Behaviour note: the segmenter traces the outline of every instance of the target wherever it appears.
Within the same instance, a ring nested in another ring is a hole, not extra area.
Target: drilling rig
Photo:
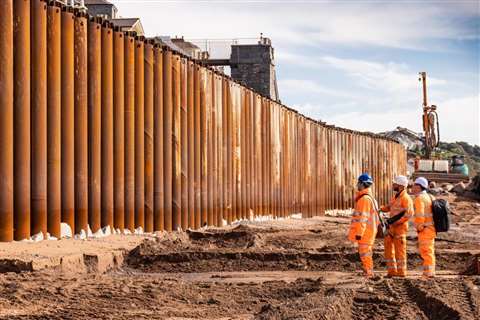
[[[426,72],[419,72],[420,78],[418,80],[422,82],[423,94],[423,127],[424,135],[425,159],[431,159],[432,152],[434,148],[438,147],[440,138],[439,128],[438,115],[436,111],[437,107],[434,105],[429,106],[427,100],[427,93]]]
[[[463,181],[465,182],[469,180],[468,173],[468,168],[464,161],[463,156],[458,155],[454,155],[450,161],[437,159],[432,155],[434,150],[439,146],[440,138],[440,133],[439,122],[436,105],[429,105],[427,98],[427,77],[426,72],[419,72],[419,79],[422,83],[423,98],[422,109],[423,107],[422,123],[424,138],[424,150],[423,159],[416,159],[415,170],[413,178],[420,176],[424,177],[431,181],[443,183],[443,182],[452,183]]]

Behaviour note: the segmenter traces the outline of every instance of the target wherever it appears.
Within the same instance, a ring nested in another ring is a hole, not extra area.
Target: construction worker
[[[421,177],[416,179],[412,190],[416,197],[414,204],[415,211],[414,214],[414,225],[417,231],[418,235],[419,252],[421,257],[423,260],[423,276],[428,278],[435,276],[435,260],[434,245],[436,234],[436,232],[433,220],[432,206],[433,196],[427,194],[428,184],[427,178]]]
[[[355,209],[352,215],[351,225],[349,230],[348,239],[353,242],[358,244],[358,249],[364,272],[366,277],[373,277],[373,269],[372,248],[376,237],[378,220],[377,215],[377,204],[372,194],[371,189],[373,182],[371,175],[363,174],[358,177],[357,188],[358,191],[355,197]]]
[[[395,193],[388,205],[381,207],[381,211],[385,212],[389,212],[390,219],[388,219],[389,223],[388,232],[384,238],[384,251],[388,277],[398,276],[401,277],[405,277],[407,272],[407,252],[406,237],[408,229],[408,221],[413,214],[413,201],[407,192],[408,180],[405,176],[396,176],[393,182],[393,189]],[[395,220],[395,222],[391,222],[389,221]]]

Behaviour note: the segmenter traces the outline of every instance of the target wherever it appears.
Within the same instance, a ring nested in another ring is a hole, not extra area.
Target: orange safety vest
[[[361,240],[357,242],[373,244],[376,236],[378,221],[376,209],[376,204],[369,187],[363,190],[356,193],[355,199],[356,203],[354,213],[353,211],[348,237],[349,240],[353,242],[357,241],[355,236],[361,236]]]
[[[436,232],[433,219],[432,204],[432,196],[428,195],[425,190],[416,197],[414,204],[415,208],[414,220],[414,224],[418,232],[423,234],[424,236],[431,237],[431,236],[435,237]]]
[[[390,202],[389,206],[382,207],[382,211],[389,211],[389,217],[392,217],[396,215],[405,210],[406,211],[403,217],[390,227],[390,231],[395,234],[406,234],[408,230],[408,221],[412,216],[414,211],[413,208],[413,202],[411,198],[405,189],[397,196],[393,196]]]

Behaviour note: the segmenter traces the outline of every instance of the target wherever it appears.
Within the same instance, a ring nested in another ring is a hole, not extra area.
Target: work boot
[[[431,274],[422,274],[422,280],[431,280],[435,278],[435,275]]]

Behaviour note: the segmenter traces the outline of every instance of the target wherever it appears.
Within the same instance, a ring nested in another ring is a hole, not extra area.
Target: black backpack
[[[437,233],[440,232],[448,232],[450,227],[450,213],[451,213],[448,201],[444,199],[434,199],[431,196],[432,202],[432,209],[434,225]]]

